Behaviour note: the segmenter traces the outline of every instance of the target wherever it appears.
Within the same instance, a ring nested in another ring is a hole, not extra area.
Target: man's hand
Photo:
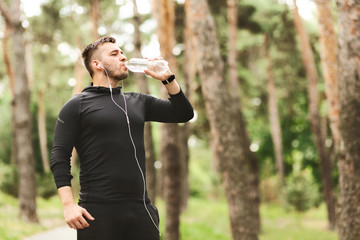
[[[94,220],[94,218],[88,213],[86,209],[83,208],[76,204],[73,197],[72,190],[70,186],[64,186],[57,189],[63,206],[64,212],[64,217],[66,222],[69,226],[70,227],[74,229],[82,229],[90,226],[89,225],[87,221],[86,221],[84,217],[85,217],[89,220]]]
[[[171,71],[169,67],[165,72],[166,73],[158,73],[154,71],[148,70],[144,70],[145,74],[154,78],[158,80],[163,81],[167,80],[173,73]],[[174,95],[180,92],[180,87],[176,80],[174,80],[168,84],[165,85],[166,88],[169,94]],[[149,61],[162,60],[164,59],[161,57],[156,58],[148,59]]]
[[[145,74],[159,80],[164,81],[170,77],[173,73],[171,71],[169,67],[164,73],[159,73],[155,71],[149,70],[144,70]],[[158,57],[156,58],[145,58],[149,61],[164,60],[162,57]]]
[[[94,220],[94,219],[91,215],[86,209],[81,207],[75,203],[73,203],[66,206],[64,206],[64,217],[66,222],[69,226],[70,227],[76,230],[77,229],[82,229],[90,226],[89,225],[87,221],[86,221],[84,217],[85,217],[89,220]]]

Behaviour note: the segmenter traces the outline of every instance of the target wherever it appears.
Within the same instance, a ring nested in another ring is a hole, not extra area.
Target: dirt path
[[[34,235],[30,237],[25,238],[24,240],[69,240],[75,240],[77,239],[76,234],[76,230],[74,230],[70,228],[67,226],[63,226],[45,232]]]

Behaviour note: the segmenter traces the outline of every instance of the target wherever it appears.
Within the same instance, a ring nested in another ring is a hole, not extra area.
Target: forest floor
[[[41,199],[37,200],[40,224],[32,224],[26,223],[18,219],[18,205],[17,200],[0,192],[0,239],[5,240],[57,240],[57,238],[70,240],[77,235],[75,231],[65,226],[60,202],[57,196],[47,200]],[[327,230],[326,210],[324,205],[301,214],[285,210],[279,206],[263,204],[261,207],[262,225],[262,232],[259,237],[260,240],[337,240],[337,233]],[[196,240],[200,239],[215,240],[231,240],[227,205],[224,199],[219,200],[192,198],[189,201],[188,209],[184,212],[181,218],[181,239],[188,240]],[[165,206],[163,201],[159,201],[155,204],[158,206],[161,220],[160,225],[161,232],[164,233],[165,211]]]

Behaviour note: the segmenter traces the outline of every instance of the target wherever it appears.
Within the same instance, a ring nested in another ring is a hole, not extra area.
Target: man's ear
[[[103,69],[103,68],[97,60],[92,60],[91,64],[92,66],[93,67],[97,69]]]

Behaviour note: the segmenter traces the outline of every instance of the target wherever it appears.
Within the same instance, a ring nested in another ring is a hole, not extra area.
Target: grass
[[[182,214],[181,218],[180,231],[181,239],[188,240],[196,240],[200,239],[213,240],[230,240],[231,238],[230,229],[229,225],[227,205],[223,202],[202,199],[192,198],[189,201],[188,209]],[[160,214],[160,230],[162,234],[165,232],[165,223],[166,219],[165,214],[165,205],[163,201],[158,201],[156,204],[158,207]]]
[[[288,212],[277,206],[264,205],[261,207],[262,223],[263,231],[259,239],[262,240],[338,240],[336,232],[327,230],[326,206],[324,204],[317,208],[312,209],[305,213]]]
[[[19,210],[18,200],[10,196],[0,192],[0,240],[18,240],[34,234],[63,224],[64,222],[62,219],[62,209],[59,208],[60,202],[57,196],[52,198],[48,200],[40,199],[37,200],[37,211],[40,222],[40,224],[27,223],[21,220],[18,216],[18,208]]]
[[[313,209],[303,214],[293,212],[288,212],[278,206],[262,204],[261,208],[262,224],[262,232],[259,237],[259,240],[337,240],[337,236],[336,232],[328,231],[327,229],[326,210],[323,204],[319,208]],[[200,239],[215,240],[231,240],[230,225],[228,217],[228,208],[225,200],[218,201],[207,199],[200,199],[192,198],[189,202],[188,210],[182,214],[180,231],[181,235],[181,239],[188,240],[196,240]],[[160,225],[161,232],[164,233],[165,207],[163,202],[159,202],[158,205],[161,216],[162,223]]]
[[[327,230],[326,211],[325,206],[321,205],[319,208],[313,209],[303,214],[292,212],[288,212],[276,205],[261,205],[262,227],[262,232],[259,237],[260,240],[337,240],[337,234]],[[196,240],[200,239],[213,240],[231,240],[231,236],[228,217],[228,208],[225,200],[202,199],[198,198],[190,198],[188,208],[182,215],[180,230],[182,240]],[[61,206],[58,196],[56,196],[48,200],[38,199],[37,203],[38,207],[38,215],[40,219],[40,224],[29,224],[18,219],[18,203],[16,199],[4,194],[0,192],[0,239],[5,240],[20,240],[27,236],[53,228],[65,224],[63,218]],[[165,206],[164,202],[159,200],[156,204],[159,209],[161,219],[160,226],[161,232],[164,233],[165,224]]]
[[[228,218],[228,209],[226,204],[220,202],[214,201],[208,201],[201,199],[192,199],[189,203],[189,210],[185,212],[182,218],[181,233],[182,239],[196,239],[219,240],[224,240],[231,239],[230,228],[230,222]]]

